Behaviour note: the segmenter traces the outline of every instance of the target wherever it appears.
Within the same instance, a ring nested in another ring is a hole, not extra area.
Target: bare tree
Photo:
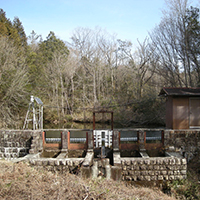
[[[156,49],[155,54],[160,57],[159,61],[161,66],[156,71],[164,76],[166,80],[166,85],[177,86],[194,86],[194,82],[192,74],[193,70],[192,67],[190,51],[191,49],[192,36],[189,30],[187,16],[188,12],[189,4],[187,0],[168,0],[167,3],[167,9],[163,11],[164,16],[161,22],[153,31],[150,35],[153,44],[155,49]]]
[[[27,69],[25,61],[25,57],[21,54],[20,50],[15,47],[12,42],[11,42],[5,37],[0,37],[0,61],[1,59],[0,66],[0,110],[1,126],[5,127],[7,126],[11,126],[15,127],[17,121],[16,117],[26,101],[26,97],[27,93],[26,87],[28,84],[28,80]]]
[[[145,39],[143,43],[138,42],[138,46],[135,52],[133,54],[132,49],[132,44],[128,41],[118,41],[120,42],[119,47],[120,53],[119,57],[120,57],[124,60],[126,60],[125,65],[126,66],[128,66],[133,69],[132,72],[133,85],[132,86],[136,91],[136,95],[139,100],[142,96],[144,86],[150,81],[154,74],[158,59],[154,54],[154,50],[147,39]]]
[[[108,89],[111,88],[111,91],[114,87],[114,68],[117,66],[114,64],[116,61],[116,45],[112,36],[98,28],[94,30],[89,29],[85,28],[76,29],[72,37],[72,42],[71,47],[79,54],[80,62],[80,67],[82,68],[83,76],[83,100],[84,100],[83,104],[86,105],[86,103],[92,100],[93,106],[97,106],[99,103],[99,99],[102,98],[101,93],[104,93],[109,94]],[[111,86],[109,85],[108,80],[112,81],[111,82]],[[94,94],[91,99],[91,94]]]

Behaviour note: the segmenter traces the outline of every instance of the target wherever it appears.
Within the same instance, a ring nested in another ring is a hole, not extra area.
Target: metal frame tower
[[[23,127],[23,129],[28,129],[29,127],[29,122],[32,122],[32,126],[33,130],[42,129],[43,129],[43,103],[40,98],[32,96],[31,95],[29,106],[25,119]]]

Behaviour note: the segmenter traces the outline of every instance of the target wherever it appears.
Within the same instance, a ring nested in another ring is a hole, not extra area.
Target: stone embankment
[[[179,151],[183,157],[185,157],[189,162],[199,151],[200,153],[200,130],[198,129],[188,129],[186,130],[165,130],[164,133],[164,144],[166,149],[171,149],[171,151]]]
[[[28,160],[30,164],[38,169],[44,169],[48,171],[50,171],[54,173],[61,173],[61,174],[70,172],[71,173],[75,173],[73,174],[79,173],[80,169],[81,166],[84,160],[84,158],[68,158],[64,159],[48,158],[29,158]]]
[[[121,158],[122,172],[122,180],[131,181],[152,181],[173,180],[184,179],[186,178],[187,170],[187,164],[186,159],[179,158],[175,157],[166,157],[162,158],[158,157],[159,158]]]
[[[32,139],[34,134],[33,131],[26,131],[8,130],[0,130],[0,150],[1,148],[0,154],[0,158],[11,159],[22,157],[28,154],[30,149],[31,149]],[[36,133],[35,133],[36,135],[38,134]]]

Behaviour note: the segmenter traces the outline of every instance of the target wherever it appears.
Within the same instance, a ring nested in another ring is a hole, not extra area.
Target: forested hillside
[[[161,22],[152,30],[144,41],[138,41],[136,46],[129,41],[124,41],[104,31],[100,28],[93,29],[81,27],[75,29],[71,36],[71,41],[64,41],[56,36],[56,33],[50,32],[46,39],[43,39],[33,31],[30,35],[26,35],[21,21],[17,17],[12,21],[6,17],[6,11],[0,9],[0,128],[22,128],[23,121],[26,113],[31,94],[40,98],[44,103],[44,117],[45,123],[67,123],[71,121],[88,121],[92,120],[91,115],[93,109],[108,109],[114,111],[114,120],[124,126],[130,126],[134,123],[143,124],[153,124],[164,125],[165,99],[158,97],[159,92],[162,87],[196,87],[200,86],[200,39],[199,8],[189,6],[184,0],[180,5],[174,0],[169,4],[164,13]],[[135,42],[135,38],[131,39]]]

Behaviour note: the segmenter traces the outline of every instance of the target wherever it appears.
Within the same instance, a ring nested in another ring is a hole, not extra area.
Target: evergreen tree
[[[30,87],[30,91],[34,94],[36,93],[38,95],[39,91],[41,91],[40,85],[44,85],[44,84],[42,76],[44,72],[43,71],[43,67],[44,69],[42,62],[42,54],[40,54],[39,47],[39,45],[42,41],[41,36],[36,34],[33,30],[28,38],[30,40],[29,43],[27,50],[27,62],[29,74]]]
[[[12,23],[9,18],[8,20],[6,17],[6,13],[2,10],[4,9],[0,9],[0,38],[1,36],[8,37],[10,41],[11,40],[13,41],[17,48],[25,47],[26,49],[27,45],[27,39],[25,34],[24,29],[21,22],[20,22],[19,18],[16,17]]]
[[[58,52],[62,54],[67,56],[69,53],[69,51],[67,47],[63,41],[56,37],[54,32],[51,31],[47,37],[40,45],[40,51],[42,54],[44,59],[43,62],[46,63],[47,61],[51,61],[55,52]]]
[[[13,23],[13,28],[14,28],[16,29],[19,36],[20,41],[20,45],[21,45],[26,48],[27,46],[27,38],[25,33],[24,30],[23,26],[21,22],[18,17],[15,17]]]

